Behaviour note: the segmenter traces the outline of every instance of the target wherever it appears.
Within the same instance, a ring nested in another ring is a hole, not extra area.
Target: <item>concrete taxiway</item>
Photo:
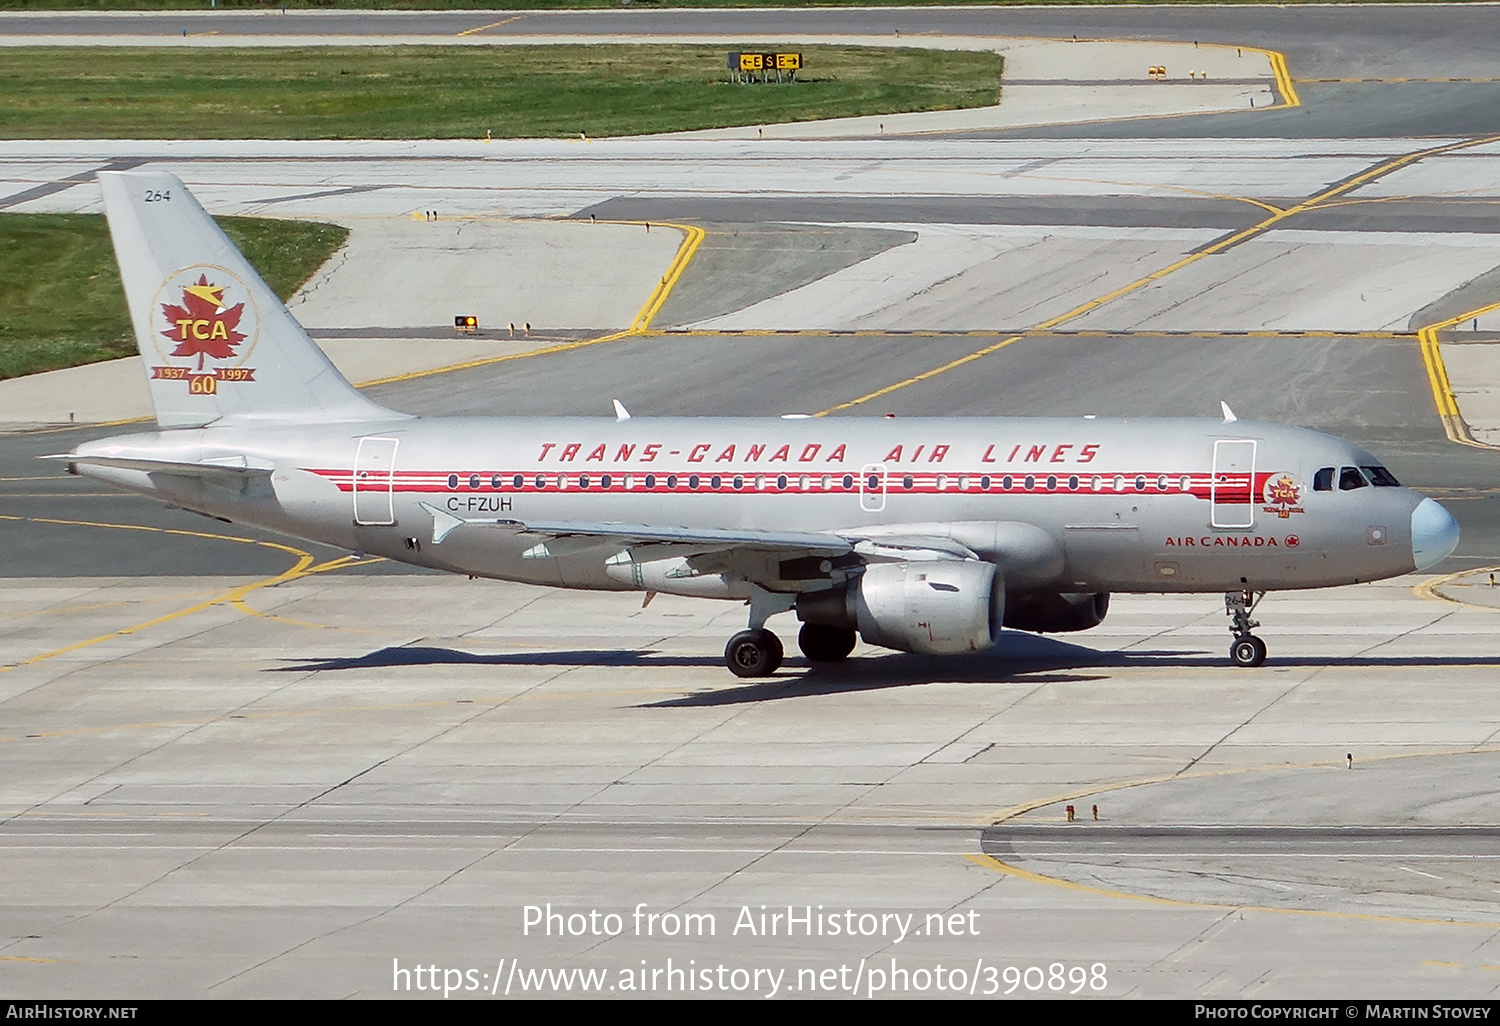
[[[93,210],[95,167],[170,167],[215,211],[329,218],[352,226],[354,243],[296,305],[321,342],[388,380],[369,389],[380,402],[416,413],[606,414],[617,396],[637,414],[1212,414],[1224,398],[1240,413],[1352,436],[1461,517],[1464,545],[1435,575],[1268,600],[1259,611],[1272,659],[1257,671],[1232,670],[1217,596],[1118,596],[1099,630],[1058,639],[1013,635],[985,656],[934,661],[861,647],[847,665],[815,671],[795,658],[772,680],[736,682],[718,656],[743,609],[660,596],[580,595],[403,570],[111,494],[31,459],[122,426],[57,427],[60,393],[0,438],[0,798],[2,991],[9,996],[414,996],[591,993],[871,994],[1478,997],[1494,993],[1500,911],[1493,865],[1497,590],[1500,526],[1493,481],[1500,250],[1500,154],[1480,83],[1301,83],[1302,108],[956,138],[372,144],[0,143],[0,201],[22,210]],[[943,32],[1066,36],[1085,14],[1111,34],[1258,46],[1287,53],[1294,79],[1500,76],[1484,41],[1496,8],[1183,10],[789,12],[796,31]],[[541,14],[486,28],[473,14],[297,20],[300,33],[579,32],[737,33],[765,26],[764,12]],[[457,302],[483,303],[486,324],[535,310],[534,338],[443,336]],[[397,287],[401,267],[421,266],[423,300]],[[163,22],[82,18],[66,26],[148,26]]]

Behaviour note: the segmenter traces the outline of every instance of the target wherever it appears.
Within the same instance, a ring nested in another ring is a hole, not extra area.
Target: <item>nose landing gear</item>
[[[1259,622],[1251,619],[1250,615],[1266,593],[1247,590],[1226,592],[1225,599],[1226,614],[1232,618],[1231,629],[1233,640],[1228,653],[1234,666],[1253,667],[1260,666],[1266,659],[1267,647],[1264,641],[1251,633],[1252,629],[1260,626]]]

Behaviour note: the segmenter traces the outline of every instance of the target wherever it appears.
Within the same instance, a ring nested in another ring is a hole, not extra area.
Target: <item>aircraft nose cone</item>
[[[1411,513],[1412,554],[1416,569],[1420,571],[1437,564],[1453,552],[1459,542],[1460,530],[1458,523],[1445,508],[1431,498],[1425,498]]]

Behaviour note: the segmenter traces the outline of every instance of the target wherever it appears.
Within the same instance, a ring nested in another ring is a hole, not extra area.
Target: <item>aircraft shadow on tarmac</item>
[[[648,704],[644,707],[663,708],[735,704],[935,683],[1077,683],[1105,681],[1107,674],[1065,672],[1071,670],[1222,668],[1227,675],[1254,672],[1234,669],[1218,651],[1163,650],[1098,651],[1054,638],[1007,633],[993,650],[966,656],[930,657],[895,652],[859,657],[840,664],[813,665],[794,655],[778,675]],[[650,649],[589,649],[477,654],[440,646],[390,646],[352,657],[309,658],[270,668],[271,672],[342,671],[442,665],[499,666],[596,666],[658,668],[723,667],[720,657],[664,654]],[[1294,656],[1274,658],[1259,673],[1280,668],[1500,666],[1500,657],[1476,658],[1469,656],[1350,656]]]

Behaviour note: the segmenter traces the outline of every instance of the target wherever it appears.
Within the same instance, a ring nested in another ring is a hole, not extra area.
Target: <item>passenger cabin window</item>
[[[1387,469],[1381,466],[1365,466],[1361,468],[1376,487],[1400,487],[1399,482]]]
[[[1333,490],[1333,481],[1335,470],[1332,466],[1319,469],[1315,474],[1313,481],[1313,489],[1316,491],[1329,491]]]
[[[1357,467],[1343,467],[1340,472],[1339,485],[1340,490],[1352,490],[1367,487],[1368,483]]]

